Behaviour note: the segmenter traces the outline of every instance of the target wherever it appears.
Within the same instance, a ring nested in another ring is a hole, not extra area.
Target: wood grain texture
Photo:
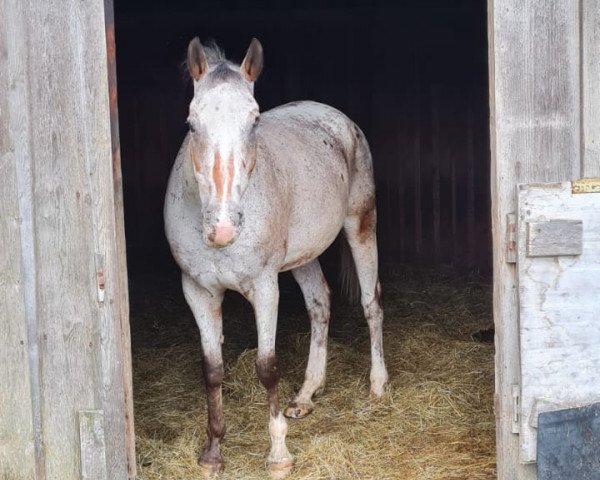
[[[600,62],[598,62],[598,55],[600,51],[600,0],[582,0],[580,4],[582,9],[582,22],[581,26],[582,42],[582,151],[581,177],[600,177]]]
[[[124,389],[131,391],[129,358],[123,350],[129,348],[128,328],[123,328],[121,299],[126,296],[119,278],[116,244],[116,222],[110,125],[104,7],[103,0],[54,2],[2,0],[1,33],[9,38],[0,48],[3,60],[8,44],[8,84],[2,80],[2,166],[7,188],[2,190],[2,212],[6,212],[8,221],[14,214],[14,204],[18,201],[18,237],[7,243],[18,250],[12,253],[4,273],[13,296],[21,289],[26,330],[24,339],[17,305],[12,304],[10,342],[19,341],[10,352],[19,365],[8,364],[8,385],[1,390],[19,396],[19,412],[8,399],[7,411],[15,414],[12,436],[30,435],[14,443],[2,443],[2,455],[11,458],[14,478],[27,478],[73,480],[80,478],[80,451],[77,412],[86,409],[102,409],[106,416],[107,451],[106,468],[109,478],[128,478],[126,422],[132,422],[126,406]],[[2,224],[2,236],[14,235],[14,219]],[[104,277],[104,301],[100,301],[98,280]],[[7,84],[8,102],[6,110],[4,90]],[[35,461],[35,474],[30,474],[31,466]],[[25,389],[23,381],[28,382],[29,393]],[[28,408],[29,419],[22,418]]]
[[[560,187],[526,186],[520,187],[518,202],[518,257],[521,363],[521,409],[520,430],[521,446],[520,457],[522,462],[534,462],[536,457],[536,435],[534,414],[544,410],[540,405],[551,403],[567,406],[597,402],[600,398],[600,327],[598,318],[600,291],[600,195],[592,194],[572,195],[570,182],[563,182]],[[581,255],[564,257],[537,257],[528,255],[527,227],[533,224],[549,224],[540,220],[558,216],[573,223],[568,227],[583,226]]]
[[[516,185],[523,182],[554,181],[577,178],[580,172],[579,61],[579,16],[571,1],[538,2],[533,0],[488,0],[488,33],[490,84],[490,132],[492,160],[492,213],[494,264],[494,315],[495,319],[497,450],[498,479],[535,479],[535,466],[521,465],[519,457],[519,436],[512,433],[512,397],[511,386],[520,384],[520,357],[519,346],[517,282],[515,265],[506,262],[506,243],[507,215],[516,211]]]
[[[80,455],[81,463],[81,480],[107,480],[106,455],[106,446],[104,426],[104,413],[100,410],[83,410],[78,413],[79,425]]]
[[[19,32],[21,21],[20,14],[4,0],[0,2],[0,10],[6,20],[0,20],[0,119],[0,242],[0,333],[0,479],[36,478],[34,434],[30,382],[27,317],[23,279],[22,250],[28,246],[21,244],[22,223],[19,198],[19,183],[17,165],[24,160],[19,155],[18,148],[24,130],[13,127],[22,126],[25,118],[22,106],[23,85],[14,81],[19,76],[20,64],[18,55],[23,46],[23,42],[13,42],[9,52],[9,39]],[[23,193],[23,203],[31,198]]]
[[[84,19],[77,3],[70,1],[59,4],[52,2],[33,2],[22,2],[27,14],[29,51],[37,54],[28,56],[29,71],[36,74],[29,76],[31,102],[32,158],[34,177],[34,199],[37,263],[36,267],[38,311],[37,315],[40,349],[42,403],[41,407],[46,473],[48,478],[76,479],[80,472],[77,410],[101,406],[101,397],[97,387],[102,381],[101,366],[98,362],[101,336],[97,318],[96,278],[94,252],[92,198],[88,182],[87,158],[95,149],[87,135],[85,117],[89,112],[83,84],[82,49],[86,43]]]
[[[527,222],[526,227],[526,253],[529,257],[552,256],[567,256],[580,255],[582,251],[582,236],[583,226],[581,220],[545,220],[537,222]],[[560,212],[556,212],[556,216],[560,216]]]
[[[117,79],[114,7],[112,0],[104,0],[108,83],[111,135],[114,213],[116,250],[116,287],[113,300],[118,313],[122,358],[121,362],[123,381],[125,441],[127,452],[128,478],[132,479],[136,478],[136,467],[132,375],[131,340],[129,318],[129,302],[124,217],[123,187],[119,127],[119,114],[117,96]]]

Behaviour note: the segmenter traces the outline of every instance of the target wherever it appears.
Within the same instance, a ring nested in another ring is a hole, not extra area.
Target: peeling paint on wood
[[[534,462],[536,458],[536,420],[531,416],[538,414],[545,404],[573,405],[589,403],[600,400],[600,325],[598,319],[600,288],[600,196],[593,194],[571,195],[571,182],[564,182],[560,190],[541,186],[520,189],[519,197],[518,240],[519,318],[521,369],[520,456],[521,462]],[[530,239],[527,234],[528,225],[550,224],[539,220],[559,217],[563,219],[562,224],[582,229],[580,243],[582,252],[576,256],[529,256],[528,252]]]

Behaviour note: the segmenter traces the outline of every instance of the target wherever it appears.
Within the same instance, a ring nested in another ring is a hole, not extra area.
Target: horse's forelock
[[[210,67],[223,63],[227,62],[224,50],[220,47],[219,47],[215,41],[211,39],[204,43],[203,42],[203,46],[207,61]]]

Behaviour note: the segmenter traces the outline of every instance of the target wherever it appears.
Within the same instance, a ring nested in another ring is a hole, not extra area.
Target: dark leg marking
[[[202,455],[199,460],[202,463],[217,465],[224,463],[220,453],[220,443],[225,434],[225,428],[222,405],[222,392],[221,388],[224,376],[224,366],[220,363],[212,363],[206,358],[204,358],[203,371],[206,388],[208,412],[207,438]]]
[[[260,381],[267,391],[268,398],[271,416],[276,417],[279,413],[279,404],[277,387],[279,380],[279,372],[277,366],[277,362],[275,354],[271,353],[264,357],[257,358],[256,365],[257,374]]]

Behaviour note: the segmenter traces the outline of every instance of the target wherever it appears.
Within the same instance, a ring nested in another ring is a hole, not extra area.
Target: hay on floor
[[[382,401],[368,402],[369,353],[368,332],[360,307],[334,302],[326,390],[316,401],[315,411],[306,419],[289,421],[288,447],[297,460],[291,479],[495,479],[495,443],[493,407],[493,343],[476,341],[473,334],[492,327],[490,286],[484,282],[445,276],[439,273],[402,270],[383,281],[385,315],[384,338],[390,385]],[[139,480],[189,480],[202,477],[196,461],[205,439],[206,412],[198,334],[177,287],[170,280],[160,287],[161,294],[133,291],[132,317],[134,332],[134,387]],[[251,309],[234,297],[226,303],[224,408],[227,431],[222,450],[227,465],[223,479],[268,479],[266,460],[269,447],[267,402],[254,371],[255,350],[251,346],[256,344]],[[278,349],[281,373],[280,399],[289,400],[302,383],[309,348],[308,323],[298,292],[282,292]]]

